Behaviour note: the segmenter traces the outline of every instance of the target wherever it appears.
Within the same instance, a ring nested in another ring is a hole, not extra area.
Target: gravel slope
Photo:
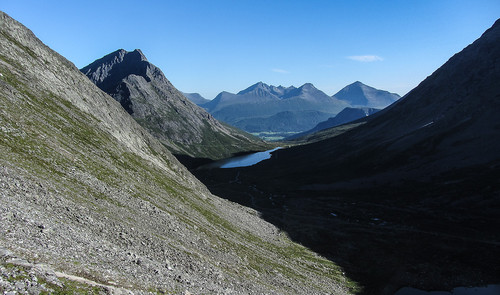
[[[53,280],[61,288],[90,288],[94,293],[115,291],[104,288],[94,288],[85,281],[76,287],[70,276],[80,277],[107,286],[112,285],[134,293],[253,294],[346,294],[355,284],[346,279],[338,266],[290,240],[275,227],[259,218],[258,212],[221,199],[213,195],[173,157],[169,151],[144,129],[112,98],[96,87],[71,63],[44,45],[26,28],[2,12],[0,16],[0,205],[0,247],[11,254],[2,255],[0,291],[10,292],[18,283],[18,292],[27,292],[25,286],[36,280],[46,280],[46,274],[36,272],[29,274],[36,265],[43,264],[55,272],[66,274],[66,279]],[[12,262],[12,257],[18,257],[24,266]],[[49,290],[57,287],[45,285]]]

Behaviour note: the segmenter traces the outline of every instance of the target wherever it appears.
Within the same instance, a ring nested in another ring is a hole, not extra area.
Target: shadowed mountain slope
[[[338,114],[334,117],[329,118],[325,121],[319,123],[313,128],[309,130],[295,135],[286,139],[290,140],[302,137],[306,135],[330,128],[347,123],[369,116],[379,111],[379,109],[363,107],[354,108],[348,107],[343,110]]]
[[[429,290],[449,290],[458,286],[477,286],[499,283],[500,265],[500,137],[500,24],[500,19],[477,40],[455,55],[404,97],[387,108],[352,125],[345,125],[321,131],[322,141],[276,151],[271,159],[247,168],[196,173],[214,193],[260,210],[263,217],[277,225],[295,239],[328,257],[345,268],[348,275],[363,284],[365,294],[392,294],[401,287],[411,286]],[[227,182],[237,175],[239,183]],[[238,193],[245,190],[253,192],[249,196]]]
[[[288,294],[349,293],[348,287],[353,285],[338,266],[290,240],[275,227],[259,218],[257,212],[214,196],[176,160],[172,154],[129,115],[118,102],[98,88],[70,62],[47,47],[30,31],[4,13],[0,12],[0,220],[0,267],[2,292],[22,293],[41,292],[63,294],[79,292],[86,293],[143,294],[157,293],[180,294]],[[126,83],[147,78],[135,75],[128,80],[116,80]],[[147,66],[145,70],[155,72],[155,68]],[[140,52],[135,52],[133,58],[140,57]]]
[[[122,49],[112,53],[100,59],[81,69],[97,86],[117,100],[139,123],[164,144],[175,154],[179,154],[197,158],[221,159],[243,151],[265,149],[266,145],[258,139],[237,129],[221,123],[215,119],[207,112],[190,101],[169,82],[160,69],[149,62],[140,50],[129,52]]]
[[[307,155],[321,166],[310,167],[314,169],[323,168],[327,170],[342,163],[356,164],[360,169],[351,168],[353,174],[345,177],[351,177],[386,169],[391,170],[395,166],[404,167],[404,171],[414,176],[429,177],[428,171],[434,174],[475,165],[488,165],[500,159],[499,148],[500,139],[496,136],[500,125],[500,83],[496,82],[500,76],[497,65],[499,61],[499,26],[497,22],[494,27],[489,30],[478,40],[453,57],[445,64],[398,102],[368,118],[365,124],[341,136],[310,145],[279,151],[280,160],[286,161],[286,156]],[[327,178],[317,173],[311,176],[311,182],[328,182]],[[356,160],[364,156],[369,157],[362,161]],[[338,157],[340,150],[342,156]]]

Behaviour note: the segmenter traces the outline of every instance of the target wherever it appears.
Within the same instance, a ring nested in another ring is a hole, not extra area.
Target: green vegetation
[[[28,54],[33,58],[37,59],[37,55],[28,47],[23,45],[14,38],[4,31],[0,31],[1,36],[5,38],[15,45],[20,48]]]
[[[251,134],[260,138],[267,141],[277,141],[282,140],[287,137],[300,133],[301,132],[254,132],[256,133],[251,133]]]
[[[189,261],[223,274],[223,280],[243,280],[259,283],[270,290],[297,290],[287,286],[275,286],[270,283],[274,278],[274,272],[279,273],[296,288],[307,286],[328,291],[320,282],[345,284],[346,280],[336,265],[291,242],[286,236],[280,235],[276,243],[267,241],[255,233],[243,229],[238,226],[240,212],[224,201],[220,201],[221,208],[214,204],[216,199],[182,166],[172,156],[161,144],[148,135],[141,135],[142,129],[122,113],[110,114],[117,109],[85,111],[70,102],[89,103],[83,107],[96,107],[91,102],[99,93],[85,94],[86,84],[79,88],[77,73],[66,81],[67,72],[51,72],[47,79],[43,74],[47,69],[25,68],[25,59],[36,64],[37,58],[29,48],[15,43],[27,55],[19,63],[13,62],[11,56],[0,55],[0,78],[7,86],[0,88],[0,165],[8,168],[11,177],[20,179],[20,189],[26,189],[28,198],[33,186],[40,190],[32,192],[34,201],[26,204],[26,215],[34,220],[43,219],[58,226],[84,231],[89,243],[76,241],[82,252],[89,249],[89,244],[101,240],[106,256],[90,251],[70,259],[62,246],[57,252],[46,251],[34,242],[26,252],[35,249],[45,256],[45,260],[70,273],[82,272],[95,274],[94,282],[102,282],[107,274],[99,273],[105,264],[110,270],[109,259],[125,255],[124,241],[105,236],[106,230],[113,231],[121,230],[132,239],[126,241],[138,255],[146,256],[156,268],[167,254],[174,253],[182,271],[188,268]],[[258,140],[248,141],[248,145],[235,142],[232,136],[205,131],[202,135],[205,146],[184,146],[186,150],[191,148],[212,155],[219,153],[222,147],[235,153],[258,148],[267,149],[269,144]],[[93,294],[101,292],[102,288],[62,279],[63,287],[39,280],[56,294]],[[50,246],[58,247],[73,242],[64,239],[82,236],[72,232],[41,232],[35,228],[36,234]],[[138,289],[160,290],[152,279],[139,282],[116,267],[117,276]],[[109,126],[124,123],[140,131],[116,130]],[[24,200],[25,195],[13,190],[11,205]],[[194,242],[199,237],[211,242],[200,249]],[[9,279],[22,281],[26,277],[21,273]],[[153,245],[163,247],[163,254],[156,248],[147,249]],[[139,272],[148,272],[139,266],[131,265]],[[240,133],[233,135],[243,140],[247,135]],[[137,146],[125,140],[140,140]],[[40,216],[28,216],[36,209]],[[233,260],[243,262],[236,266],[230,264]],[[193,274],[198,281],[204,274]],[[54,216],[65,210],[70,213]],[[308,275],[313,275],[315,279],[312,283]],[[147,273],[146,278],[155,277]],[[113,121],[115,116],[123,116]],[[248,222],[258,222],[250,218]]]

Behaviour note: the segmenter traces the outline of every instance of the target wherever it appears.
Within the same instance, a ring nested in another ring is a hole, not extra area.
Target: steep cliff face
[[[266,146],[263,142],[252,136],[227,125],[223,125],[204,110],[193,103],[174,87],[159,68],[150,63],[139,49],[129,52],[121,49],[95,61],[81,70],[93,82],[100,88],[114,98],[145,128],[175,153],[198,158],[205,158],[218,159],[230,156],[234,153],[250,150],[262,149]]]
[[[327,292],[348,293],[349,282],[339,267],[291,241],[273,226],[259,218],[257,212],[213,196],[162,144],[135,121],[118,102],[98,88],[70,62],[44,45],[26,28],[0,11],[0,200],[0,290],[8,292],[30,292],[34,290],[72,292],[75,288],[94,291],[126,289],[135,293],[162,292],[179,294],[188,291],[194,293],[286,294],[295,293],[314,294]],[[134,74],[128,78],[138,80],[147,78]]]

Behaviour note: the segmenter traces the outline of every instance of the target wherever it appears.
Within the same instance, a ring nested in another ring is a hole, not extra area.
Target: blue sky
[[[403,95],[413,88],[456,53],[475,40],[500,17],[500,0],[490,0],[340,1],[329,0],[287,1],[236,0],[228,1],[156,0],[138,1],[53,1],[1,0],[0,9],[30,28],[43,42],[67,58],[80,68],[109,53],[121,48],[128,50],[141,49],[150,62],[158,66],[178,89],[185,92],[198,92],[210,100],[222,91],[237,92],[259,81],[274,85],[297,86],[310,82],[331,96],[345,86],[358,80],[368,85]]]

